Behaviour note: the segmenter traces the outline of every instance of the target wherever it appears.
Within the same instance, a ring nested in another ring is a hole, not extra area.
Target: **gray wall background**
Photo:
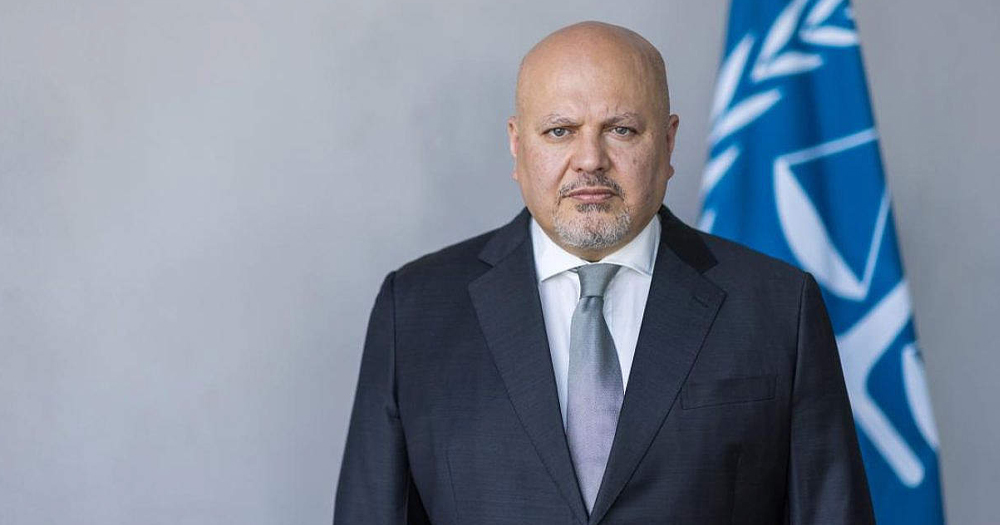
[[[527,1],[421,2],[299,0],[287,2],[205,0],[62,2],[0,1],[0,524],[98,523],[107,524],[328,524],[367,316],[382,276],[410,259],[502,223],[520,208],[504,134],[518,59],[535,41],[558,26],[588,18],[631,26],[655,43],[667,57],[674,107],[682,121],[668,203],[685,220],[695,219],[700,172],[705,158],[708,108],[724,36],[726,1],[548,2]],[[999,355],[995,332],[1000,292],[998,133],[1000,77],[996,68],[1000,7],[991,0],[951,3],[932,0],[856,1],[856,11],[938,424],[948,516],[953,524],[992,524],[1000,511]]]

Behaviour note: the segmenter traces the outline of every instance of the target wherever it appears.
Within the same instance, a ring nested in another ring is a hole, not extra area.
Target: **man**
[[[569,26],[545,38],[524,57],[518,77],[515,115],[507,122],[515,172],[527,209],[504,227],[411,262],[386,278],[372,312],[336,501],[335,525],[426,523],[443,524],[873,524],[867,487],[833,335],[818,288],[811,276],[775,260],[685,226],[662,205],[679,118],[670,114],[664,63],[656,49],[639,35],[620,27],[591,22]]]

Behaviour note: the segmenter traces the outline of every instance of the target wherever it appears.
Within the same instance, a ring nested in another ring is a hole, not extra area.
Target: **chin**
[[[608,203],[584,203],[575,205],[572,211],[567,210],[563,213],[556,212],[553,217],[554,230],[562,242],[570,246],[582,249],[604,249],[616,246],[628,235],[633,220],[627,209],[621,208],[617,209]]]

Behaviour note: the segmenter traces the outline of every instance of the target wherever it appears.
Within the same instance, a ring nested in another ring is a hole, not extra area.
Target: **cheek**
[[[528,179],[522,182],[532,187],[536,192],[547,193],[557,191],[565,166],[564,155],[551,148],[529,146],[523,148],[518,160],[519,164],[519,176]]]
[[[654,151],[649,147],[638,147],[634,149],[621,152],[616,163],[619,168],[619,183],[624,187],[628,200],[634,202],[641,201],[655,191],[664,176],[663,167]]]

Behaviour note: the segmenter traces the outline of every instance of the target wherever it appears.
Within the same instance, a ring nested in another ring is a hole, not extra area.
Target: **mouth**
[[[581,203],[597,203],[609,200],[618,195],[615,191],[606,187],[587,187],[574,190],[566,194],[565,197],[571,198]]]

